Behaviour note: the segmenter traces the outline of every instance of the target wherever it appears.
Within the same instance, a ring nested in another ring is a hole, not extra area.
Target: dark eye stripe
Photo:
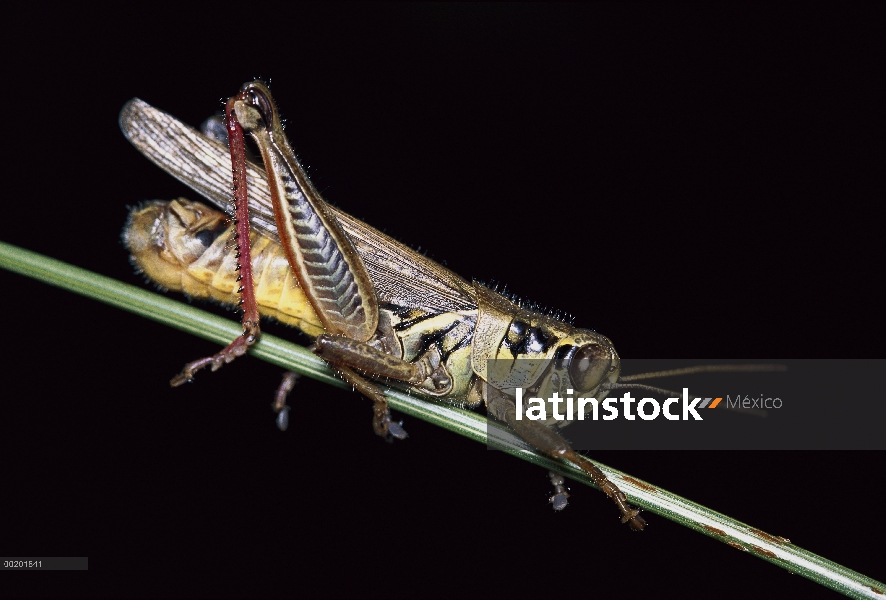
[[[565,364],[573,357],[578,348],[571,344],[564,344],[557,349],[554,355],[555,364],[555,368],[560,369],[564,368]]]

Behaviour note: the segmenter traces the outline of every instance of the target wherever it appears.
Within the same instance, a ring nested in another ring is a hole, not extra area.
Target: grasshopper
[[[373,430],[387,440],[407,437],[401,425],[392,419],[383,392],[372,380],[393,381],[430,400],[474,408],[484,405],[489,415],[507,424],[523,439],[547,455],[578,464],[619,508],[622,522],[639,531],[646,524],[638,509],[630,506],[624,493],[593,463],[572,449],[551,423],[518,418],[514,397],[505,391],[516,382],[528,390],[568,392],[603,401],[611,390],[625,387],[656,389],[620,380],[620,358],[609,339],[595,331],[577,328],[553,317],[529,310],[475,281],[471,282],[325,202],[311,183],[286,139],[275,103],[266,85],[253,81],[228,102],[228,134],[240,127],[252,136],[262,155],[264,168],[244,158],[244,148],[232,140],[236,202],[231,199],[230,158],[226,146],[135,98],[120,113],[120,125],[127,138],[152,161],[227,211],[251,209],[250,218],[240,211],[233,224],[225,213],[185,199],[145,204],[132,210],[123,237],[137,268],[162,287],[231,305],[244,301],[244,335],[218,355],[190,363],[171,383],[176,386],[192,379],[195,370],[211,364],[213,370],[243,353],[258,334],[258,313],[295,327],[315,339],[312,349],[357,390],[374,402]],[[289,408],[284,401],[294,379],[287,375],[277,394],[278,425],[285,429]],[[564,508],[568,496],[561,477],[551,474],[554,509]],[[541,369],[519,370],[517,358],[537,359]],[[513,369],[487,369],[488,360],[510,359]],[[250,306],[252,274],[240,269],[241,256],[254,275],[254,306]]]

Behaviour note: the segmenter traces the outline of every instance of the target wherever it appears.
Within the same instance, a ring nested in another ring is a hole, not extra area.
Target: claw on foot
[[[388,430],[391,436],[398,439],[404,439],[409,436],[406,431],[402,428],[403,421],[398,422],[392,422],[388,424]]]
[[[288,395],[292,390],[299,377],[297,373],[289,371],[284,374],[280,385],[275,394],[275,399],[272,405],[273,410],[277,413],[276,423],[279,430],[284,432],[288,428],[290,407],[286,403],[286,399]]]
[[[607,479],[605,474],[595,465],[582,456],[576,453],[570,449],[566,457],[567,459],[580,465],[584,471],[590,475],[600,488],[618,507],[622,514],[621,523],[628,523],[631,529],[635,531],[639,531],[643,530],[646,524],[645,520],[639,516],[640,510],[632,507],[627,502],[627,496],[612,482]]]
[[[180,373],[169,382],[173,388],[193,381],[195,372],[210,365],[212,372],[217,370],[222,366],[231,362],[237,358],[246,354],[249,347],[254,344],[259,333],[258,326],[248,321],[244,324],[245,332],[218,353],[212,356],[202,358],[187,364]]]
[[[560,511],[564,509],[568,506],[568,500],[569,494],[565,493],[559,493],[561,494],[556,494],[550,497],[549,501],[552,505],[553,511]]]
[[[289,415],[290,407],[285,405],[278,411],[276,420],[276,424],[278,428],[281,432],[287,430],[289,423]]]
[[[552,471],[547,472],[551,482],[554,487],[554,493],[549,499],[549,503],[552,503],[553,510],[558,511],[565,509],[568,504],[568,499],[570,496],[565,485],[565,480],[562,475],[559,474]]]
[[[632,507],[627,504],[627,499],[624,493],[616,488],[617,492],[610,497],[615,501],[622,513],[621,522],[627,523],[632,531],[641,531],[646,527],[646,522],[643,518],[639,516],[640,510]]]
[[[635,510],[634,513],[635,513],[633,517],[629,519],[627,515],[622,517],[622,523],[628,522],[629,528],[633,531],[641,531],[646,527],[646,522],[643,518],[639,516],[639,510]]]
[[[377,411],[373,420],[373,428],[376,434],[384,438],[388,443],[392,443],[394,438],[402,440],[409,436],[402,426],[403,421],[397,422],[392,421],[390,413],[387,409],[383,411]]]

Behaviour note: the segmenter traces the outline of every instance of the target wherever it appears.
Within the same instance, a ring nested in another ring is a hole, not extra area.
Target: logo
[[[649,421],[657,419],[661,416],[670,421],[689,420],[702,421],[703,417],[699,410],[715,409],[722,406],[733,409],[765,408],[782,408],[781,398],[753,398],[736,396],[734,400],[729,396],[723,401],[723,397],[709,398],[696,397],[690,400],[689,388],[683,388],[682,398],[669,398],[662,403],[653,398],[635,399],[628,391],[620,398],[609,398],[599,401],[595,398],[572,398],[573,389],[566,389],[567,397],[561,397],[555,391],[547,401],[537,398],[529,398],[524,400],[524,390],[520,387],[516,387],[516,420],[526,419],[548,421],[548,408],[551,407],[551,417],[557,421],[594,420],[612,421],[621,417],[632,422],[638,417],[642,420]]]

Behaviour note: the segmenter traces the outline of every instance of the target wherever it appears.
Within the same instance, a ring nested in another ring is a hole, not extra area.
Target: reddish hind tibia
[[[260,333],[258,308],[255,296],[252,271],[246,166],[245,144],[243,130],[236,117],[233,107],[236,100],[241,99],[242,93],[228,100],[226,107],[226,123],[232,164],[235,237],[238,276],[237,281],[241,283],[238,291],[241,295],[240,305],[243,310],[242,325],[245,332],[217,354],[194,361],[186,365],[180,374],[173,378],[170,383],[174,387],[192,380],[196,371],[210,365],[213,371],[245,354],[249,346],[255,343]]]
[[[237,269],[241,272],[237,280],[242,282],[240,289],[241,296],[241,305],[244,311],[242,321],[245,337],[258,336],[259,316],[253,285],[247,188],[246,173],[246,158],[244,136],[242,128],[237,120],[233,107],[235,100],[240,99],[239,95],[226,102],[226,123],[232,163],[233,185],[238,262]]]

